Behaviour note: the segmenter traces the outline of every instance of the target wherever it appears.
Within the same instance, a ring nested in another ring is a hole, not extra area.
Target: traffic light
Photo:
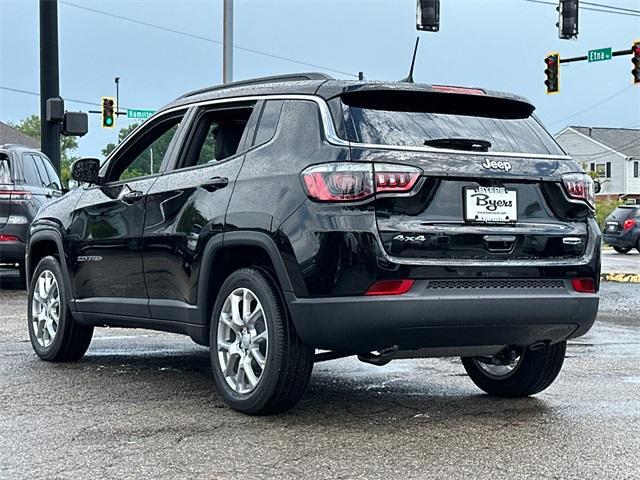
[[[557,9],[559,13],[558,32],[560,39],[576,39],[578,35],[578,22],[579,0],[561,0]]]
[[[547,94],[553,94],[559,92],[559,70],[560,56],[558,52],[551,52],[545,59],[545,63],[547,67],[544,72],[546,76],[545,84],[547,88]]]
[[[116,108],[115,99],[112,97],[102,97],[102,128],[115,128]]]
[[[631,72],[633,76],[633,85],[640,85],[640,40],[637,41],[635,41],[632,47],[632,63],[634,67]]]
[[[440,0],[417,0],[417,30],[439,32]]]

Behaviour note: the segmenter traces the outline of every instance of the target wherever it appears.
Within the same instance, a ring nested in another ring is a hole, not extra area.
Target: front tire
[[[566,349],[566,340],[552,345],[547,345],[534,350],[525,349],[519,352],[512,362],[494,362],[495,358],[475,357],[462,358],[463,365],[471,380],[481,389],[491,395],[502,397],[525,397],[541,392],[552,384],[561,370],[564,360]]]
[[[81,325],[74,321],[68,307],[69,294],[66,290],[61,268],[57,259],[52,256],[47,256],[38,263],[29,286],[28,299],[28,328],[31,344],[35,352],[42,360],[55,362],[76,361],[84,355],[90,344],[93,333],[93,327]]]
[[[626,254],[631,251],[632,247],[623,247],[613,246],[613,248],[617,253],[622,254]]]
[[[231,274],[221,287],[213,310],[210,331],[211,358],[214,381],[225,402],[236,411],[253,415],[264,415],[284,412],[295,406],[303,394],[312,371],[314,350],[303,343],[294,328],[276,282],[266,271],[254,268],[242,268]]]

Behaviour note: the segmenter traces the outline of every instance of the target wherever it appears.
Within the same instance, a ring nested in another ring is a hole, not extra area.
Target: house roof
[[[36,149],[40,147],[39,141],[0,121],[0,145],[13,144],[23,145],[32,148]]]
[[[578,126],[570,126],[569,128],[574,130],[620,153],[629,157],[636,157],[640,158],[640,129],[616,128],[588,127]]]

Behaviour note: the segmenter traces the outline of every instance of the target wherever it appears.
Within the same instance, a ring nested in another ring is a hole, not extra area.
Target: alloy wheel
[[[32,311],[31,320],[36,339],[39,345],[44,348],[49,347],[55,338],[60,324],[60,290],[55,275],[49,270],[43,270],[36,280],[35,283],[32,301]]]
[[[256,388],[264,373],[268,351],[268,328],[263,307],[255,294],[247,288],[237,288],[225,299],[219,318],[217,330],[217,346],[219,365],[227,383],[237,394],[249,394]]]

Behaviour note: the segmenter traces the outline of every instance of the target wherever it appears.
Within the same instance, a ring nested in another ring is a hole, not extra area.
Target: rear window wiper
[[[435,139],[429,139],[425,140],[424,145],[431,146],[437,148],[449,148],[470,151],[489,151],[492,145],[491,142],[484,140],[461,138],[437,138]]]

